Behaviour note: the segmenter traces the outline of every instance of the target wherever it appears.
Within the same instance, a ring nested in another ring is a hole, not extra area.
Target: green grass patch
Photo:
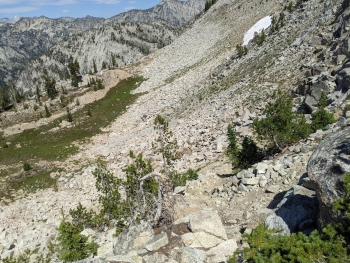
[[[44,171],[46,172],[41,172],[37,174],[32,175],[29,177],[23,177],[23,178],[7,182],[6,187],[0,194],[0,199],[13,200],[19,190],[22,190],[22,196],[28,195],[28,194],[37,192],[38,190],[52,188],[57,192],[56,180],[51,178],[49,174],[53,171]]]
[[[139,95],[129,93],[134,89],[144,80],[140,77],[134,77],[121,81],[117,86],[110,89],[104,98],[89,105],[72,114],[73,123],[71,124],[75,127],[60,129],[54,132],[49,132],[50,129],[58,127],[61,120],[56,120],[35,130],[26,130],[20,134],[5,138],[0,139],[0,145],[5,145],[7,141],[12,143],[9,147],[0,149],[0,164],[10,165],[31,160],[31,164],[39,160],[45,160],[49,161],[58,160],[64,160],[70,155],[77,153],[78,150],[77,143],[84,143],[86,139],[101,132],[101,128],[105,127],[109,124],[125,111],[127,106],[132,104]],[[85,116],[90,106],[91,116]],[[18,143],[22,146],[17,148]]]

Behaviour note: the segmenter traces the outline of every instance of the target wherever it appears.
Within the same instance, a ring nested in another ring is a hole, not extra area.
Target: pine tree
[[[11,100],[10,101],[10,96],[8,92],[4,87],[0,86],[0,109],[5,107],[10,104]]]
[[[45,117],[47,118],[51,117],[51,113],[50,113],[48,108],[46,104],[45,105]]]
[[[67,121],[69,122],[73,122],[72,114],[71,113],[68,107],[67,109]]]
[[[44,81],[44,85],[47,92],[49,98],[52,100],[56,97],[58,93],[56,89],[56,83],[55,79],[50,77],[46,74],[44,75],[41,76],[41,77]]]
[[[93,60],[93,65],[94,73],[96,74],[97,73],[97,69],[96,64],[94,58]]]
[[[327,106],[326,96],[325,93],[322,93],[319,103],[319,108],[317,111],[313,112],[313,118],[311,126],[311,128],[314,132],[320,129],[324,129],[327,125],[335,122],[335,119],[333,114],[326,111],[325,107]]]
[[[105,62],[103,60],[102,66],[102,70],[106,69],[107,67]]]

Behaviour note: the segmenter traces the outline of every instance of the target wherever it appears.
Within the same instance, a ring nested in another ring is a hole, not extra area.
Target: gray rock
[[[181,236],[181,240],[186,247],[197,248],[211,248],[217,245],[222,242],[223,242],[223,239],[208,233],[204,232],[197,232],[195,233],[187,233]]]
[[[344,173],[350,172],[350,127],[347,127],[332,134],[331,134],[322,140],[312,155],[308,163],[307,168],[308,175],[312,181],[316,183],[316,191],[318,199],[320,203],[320,216],[319,221],[321,225],[324,225],[339,220],[340,218],[338,213],[333,212],[332,207],[334,202],[345,195],[345,191],[341,186],[343,182]]]
[[[338,73],[337,77],[338,85],[340,85],[348,89],[350,88],[350,68],[344,68]]]
[[[350,111],[346,111],[345,116],[348,120],[350,117]]]
[[[244,192],[249,192],[249,189],[242,183],[238,186],[239,190],[240,190]]]
[[[162,247],[168,244],[169,242],[167,234],[164,232],[160,234],[155,236],[154,237],[152,240],[148,241],[148,242],[145,247],[148,251],[153,251],[157,250]]]
[[[302,186],[297,185],[293,185],[293,194],[295,195],[299,194],[300,195],[310,196],[309,197],[315,196],[315,192]]]
[[[216,211],[212,209],[208,208],[205,208],[194,214],[190,217],[189,224],[189,229],[193,232],[200,232],[204,231],[205,232],[213,235],[220,238],[227,239],[227,237],[224,226],[223,225],[220,217]]]
[[[290,234],[299,231],[298,227],[300,223],[308,219],[316,220],[319,211],[317,197],[310,197],[303,195],[298,194],[294,195],[292,191],[289,191],[282,200],[277,206],[277,208],[273,214],[268,216],[264,224],[271,228],[279,228],[283,230],[283,234]]]
[[[149,241],[153,239],[154,235],[153,229],[152,228],[148,223],[144,222],[136,226],[133,226],[128,229],[123,231],[114,242],[115,246],[114,247],[114,254],[116,255],[125,254],[133,250],[144,249],[146,245]]]
[[[288,226],[284,220],[279,216],[276,215],[276,214],[272,214],[268,216],[265,221],[265,226],[266,226],[270,229],[278,229],[282,231],[281,234],[286,235],[290,235],[291,233]]]
[[[341,127],[346,125],[347,121],[347,119],[343,117],[341,117],[341,119],[340,117],[336,123],[336,127]]]
[[[291,45],[291,46],[296,47],[300,46],[302,42],[301,38],[297,38]]]
[[[263,224],[268,216],[274,213],[274,211],[270,209],[266,208],[262,208],[264,209],[257,210],[253,212],[250,218],[247,228],[253,229],[257,227],[259,224]]]
[[[113,255],[113,247],[114,247],[112,242],[110,242],[108,243],[103,245],[99,247],[97,251],[97,255],[100,257],[101,256]]]
[[[270,193],[275,193],[275,194],[279,193],[280,189],[280,186],[278,185],[271,185],[265,190]]]
[[[185,186],[177,186],[176,188],[175,186],[174,193],[175,194],[180,194],[185,192],[186,188]]]
[[[230,240],[225,241],[217,246],[213,248],[212,248],[206,252],[206,258],[207,256],[206,262],[209,263],[226,262],[229,257],[232,257],[233,254],[237,249],[238,248],[236,240],[232,239],[228,239]]]
[[[268,169],[268,165],[265,163],[258,163],[256,169],[257,174],[265,174]]]
[[[147,255],[143,257],[143,259],[142,263],[172,263],[176,263],[178,262],[173,259],[169,258],[166,256],[157,252],[151,255]]]
[[[186,247],[185,247],[176,251],[176,255],[175,260],[176,260],[180,263],[201,263],[205,262],[206,257],[206,253],[204,251],[197,249]]]
[[[242,179],[242,183],[245,185],[255,185],[259,184],[259,179],[258,177],[254,177],[252,178],[244,178]]]
[[[302,179],[302,184],[304,187],[314,191],[316,190],[316,186],[315,182],[314,182],[308,177]]]

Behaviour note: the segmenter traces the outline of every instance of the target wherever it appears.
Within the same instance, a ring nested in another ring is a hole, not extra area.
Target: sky
[[[0,18],[13,18],[16,16],[24,17],[45,16],[51,18],[56,18],[66,16],[77,18],[80,17],[84,17],[88,15],[96,17],[102,17],[107,18],[132,9],[146,9],[154,6],[162,0],[0,0]]]

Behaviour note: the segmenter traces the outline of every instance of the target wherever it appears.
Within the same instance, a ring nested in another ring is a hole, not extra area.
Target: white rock
[[[223,225],[220,217],[216,211],[210,208],[205,208],[190,216],[189,225],[189,229],[193,232],[199,232],[204,231],[207,233],[212,234],[218,237],[225,239],[227,239],[227,237],[224,226]]]
[[[157,250],[162,247],[168,244],[169,242],[167,234],[164,232],[158,235],[154,236],[154,238],[147,243],[145,248],[149,251],[153,251]]]
[[[233,254],[237,249],[238,248],[236,240],[232,239],[228,239],[230,240],[225,241],[217,246],[213,248],[212,248],[206,252],[207,258],[207,262],[209,263],[226,262],[228,258],[232,256]]]
[[[197,248],[211,248],[222,242],[224,240],[213,235],[203,232],[197,232],[195,233],[187,233],[181,236],[182,241],[186,247]]]
[[[113,255],[113,242],[109,242],[109,243],[103,245],[99,247],[97,251],[97,255],[100,256]]]

